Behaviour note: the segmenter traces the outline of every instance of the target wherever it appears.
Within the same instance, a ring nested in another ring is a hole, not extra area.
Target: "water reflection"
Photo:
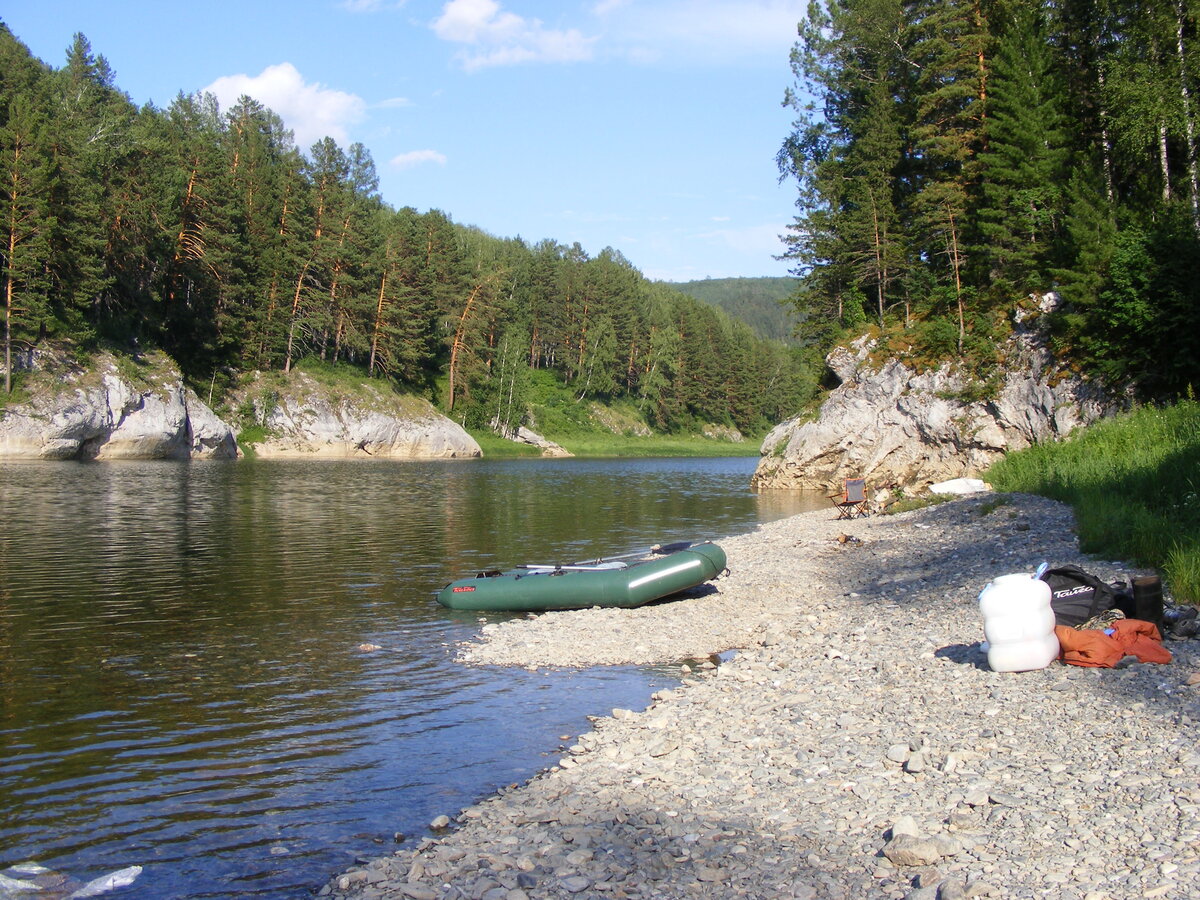
[[[586,729],[585,715],[620,706],[641,707],[668,673],[627,668],[561,673],[465,669],[452,662],[451,647],[475,633],[475,616],[445,613],[430,592],[465,570],[542,560],[560,561],[633,550],[651,543],[737,534],[802,507],[804,500],[749,492],[750,460],[521,461],[435,463],[165,463],[0,465],[0,868],[32,858],[85,879],[136,863],[146,871],[123,895],[133,897],[298,896],[348,864],[356,852],[387,852],[371,838],[421,830],[434,815],[452,812],[502,784],[524,779],[553,758],[558,736]]]

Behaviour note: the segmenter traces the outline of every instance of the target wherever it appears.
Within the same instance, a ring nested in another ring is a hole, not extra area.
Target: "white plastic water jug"
[[[984,633],[988,645],[987,654],[989,666],[996,672],[1017,672],[1045,668],[1059,655],[1060,647],[1054,632],[1055,619],[1051,603],[1051,591],[1049,585],[1035,575],[1013,574],[998,577],[988,584],[979,594],[979,602],[984,621]]]

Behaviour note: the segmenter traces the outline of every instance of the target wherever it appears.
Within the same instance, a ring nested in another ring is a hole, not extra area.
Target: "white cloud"
[[[382,100],[374,105],[380,108],[404,108],[412,106],[412,101],[404,97],[394,97]]]
[[[357,13],[361,12],[368,13],[386,9],[399,9],[405,5],[406,0],[371,0],[343,0],[339,5],[348,11]]]
[[[665,0],[652,4],[625,4],[612,0],[601,0],[592,10],[598,15],[604,15],[609,38],[624,48],[623,52],[634,61],[645,61],[687,53],[703,53],[705,59],[737,57],[758,54],[786,53],[797,39],[797,24],[805,17],[807,0]]]
[[[595,16],[604,16],[629,4],[632,0],[599,0],[594,5],[592,11]]]
[[[781,253],[784,248],[779,236],[786,232],[786,224],[765,224],[740,228],[722,228],[695,235],[696,239],[706,241],[712,244],[726,247],[739,253],[761,256],[764,262]]]
[[[403,170],[429,163],[434,163],[445,166],[448,158],[440,152],[430,149],[424,149],[406,152],[398,155],[389,160],[389,165],[394,168]]]
[[[530,19],[502,10],[498,0],[450,0],[444,5],[441,16],[430,25],[438,37],[449,42],[468,45],[471,49],[462,51],[458,56],[466,70],[472,71],[487,67],[536,62],[575,62],[591,59],[594,39],[587,37],[577,29],[549,29],[539,19]]]
[[[202,90],[215,95],[223,108],[230,108],[242,94],[254,98],[278,114],[294,133],[298,148],[305,148],[327,136],[344,145],[349,142],[348,127],[362,120],[367,104],[356,95],[327,88],[318,83],[306,83],[300,73],[291,63],[286,62],[265,68],[259,75],[253,77],[243,74],[221,77]]]

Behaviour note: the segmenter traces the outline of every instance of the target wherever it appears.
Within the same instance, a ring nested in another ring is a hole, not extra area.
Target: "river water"
[[[755,494],[748,486],[755,459],[723,459],[296,462],[11,463],[0,465],[0,869],[31,859],[83,881],[135,864],[144,872],[118,896],[131,898],[304,897],[361,856],[393,851],[397,831],[418,840],[429,822],[556,762],[561,746],[589,727],[586,717],[620,706],[643,709],[654,690],[675,683],[674,669],[622,667],[536,673],[509,669],[470,669],[453,662],[453,646],[478,634],[479,618],[437,607],[431,592],[458,575],[529,562],[565,562],[638,550],[652,544],[728,536],[811,507],[814,498],[787,492]]]

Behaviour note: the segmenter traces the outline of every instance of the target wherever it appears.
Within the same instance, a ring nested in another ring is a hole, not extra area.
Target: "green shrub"
[[[954,496],[943,494],[928,494],[918,497],[906,497],[893,501],[884,508],[884,514],[897,514],[926,508],[953,500]]]
[[[1200,602],[1200,405],[1189,399],[1169,408],[1144,407],[1096,424],[1063,441],[1043,444],[1009,455],[986,473],[998,490],[1035,492],[1070,504],[1075,510],[1081,550],[1087,553],[1125,559],[1137,565],[1161,569],[1177,600]]]

